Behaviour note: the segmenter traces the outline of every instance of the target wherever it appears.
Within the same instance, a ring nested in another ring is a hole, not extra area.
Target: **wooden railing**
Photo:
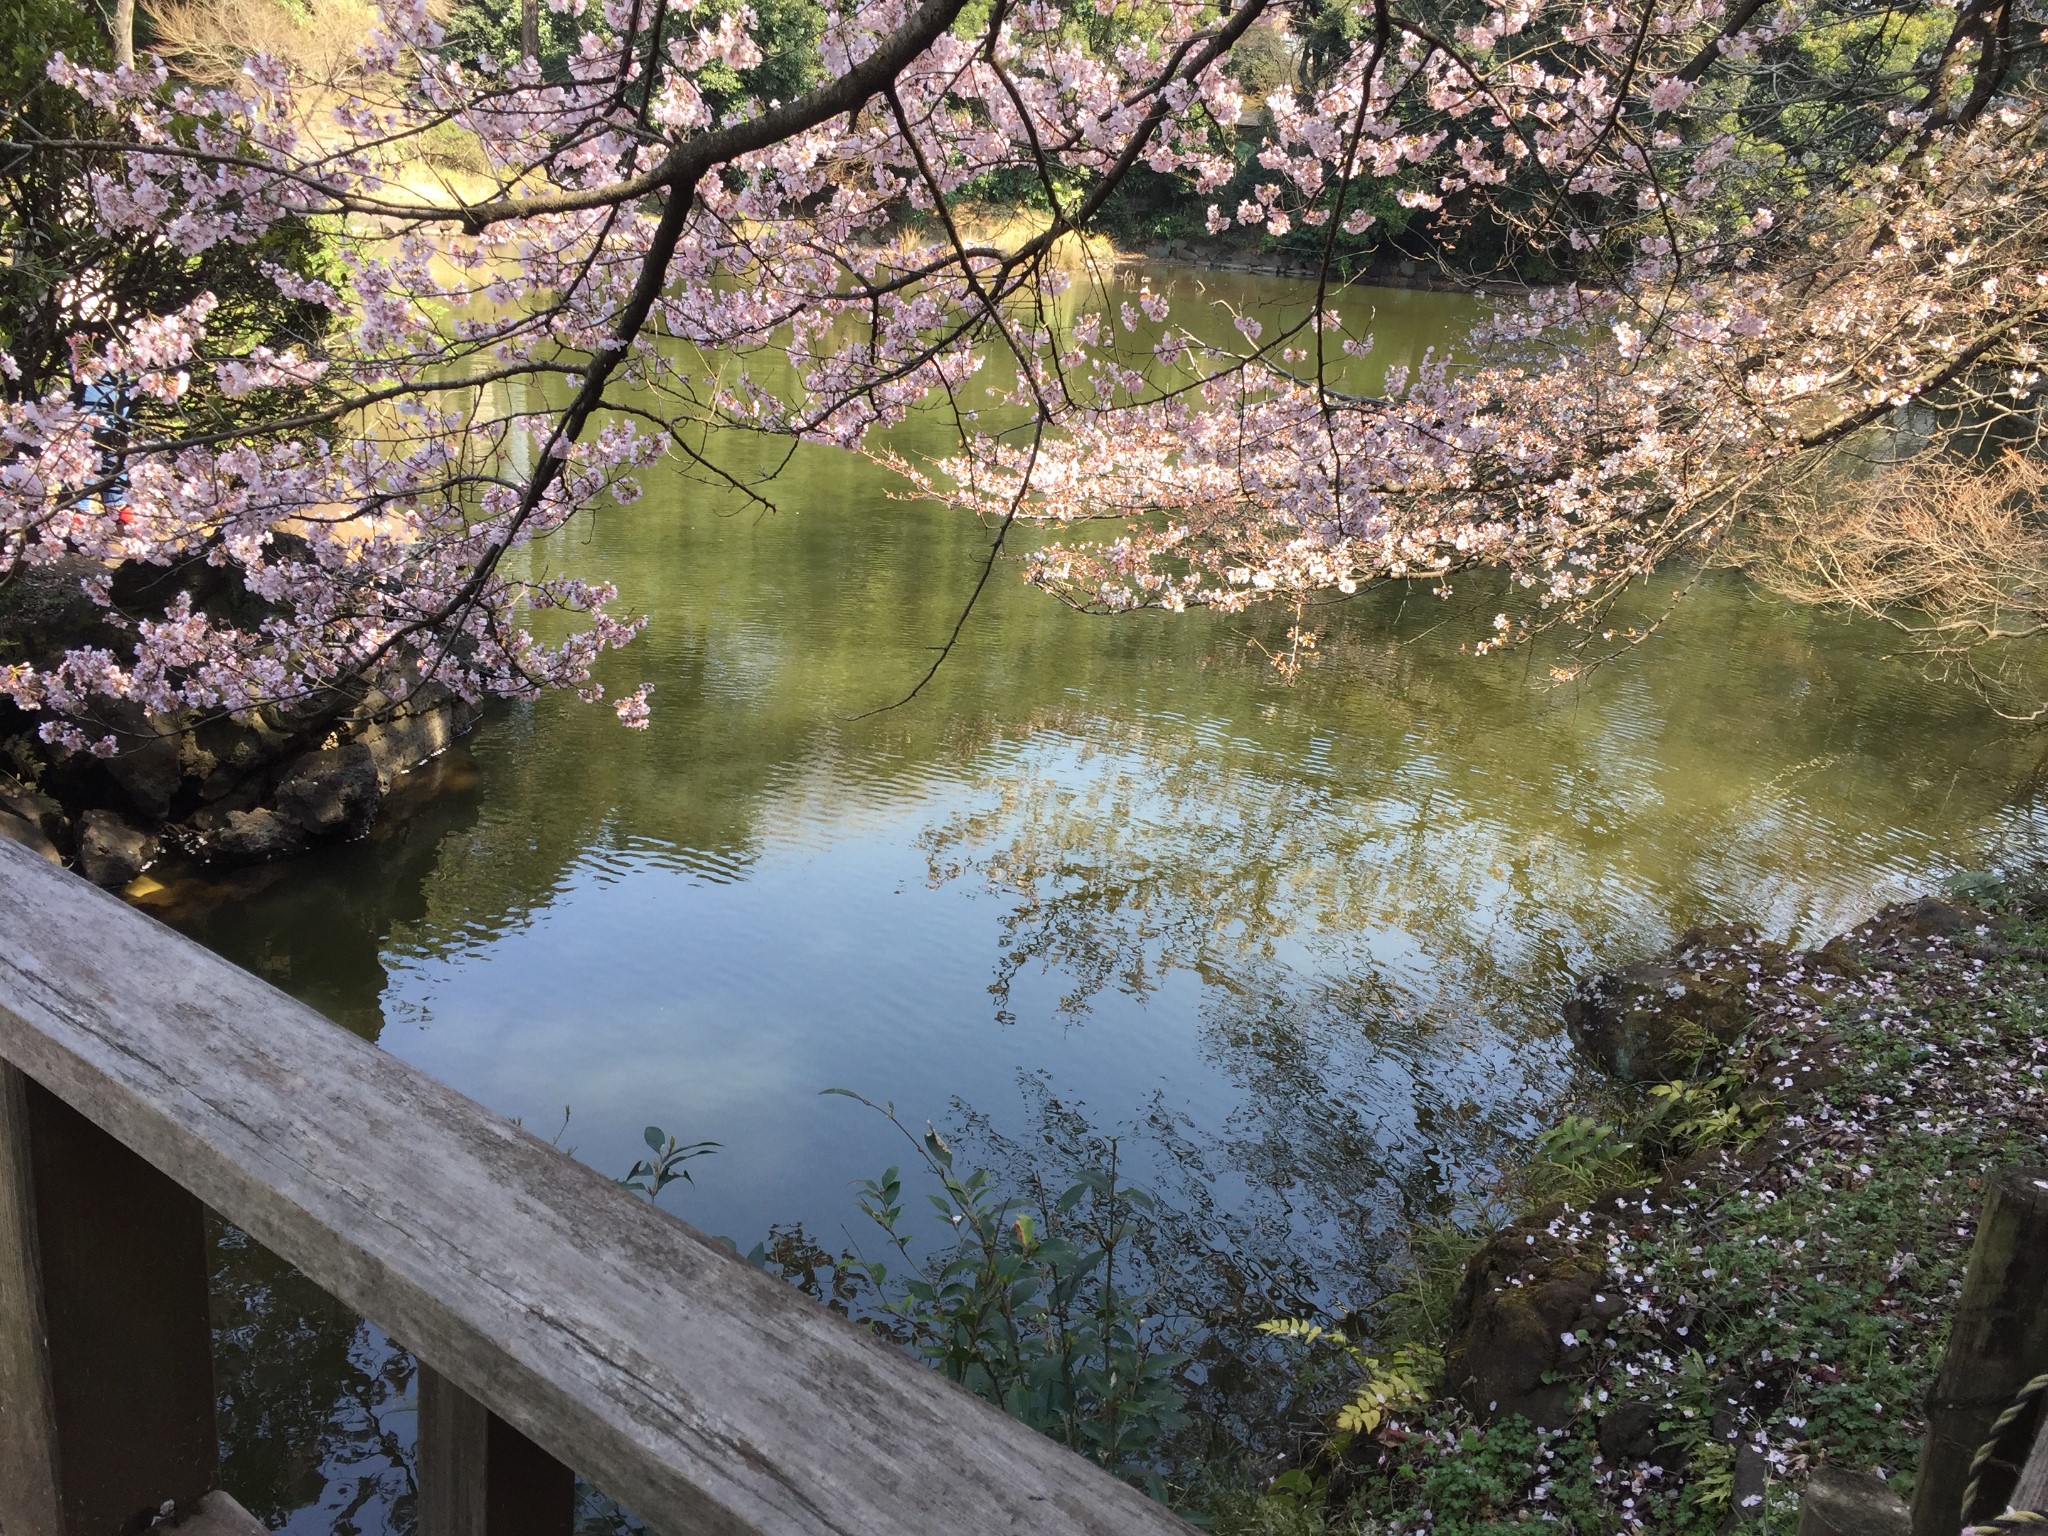
[[[202,1212],[209,1206],[412,1350],[420,1361],[419,1476],[422,1536],[563,1536],[579,1472],[665,1536],[1040,1536],[1166,1536],[1191,1529],[1160,1505],[1014,1421],[524,1131],[88,884],[0,839],[0,1536],[136,1536],[166,1504],[188,1512],[212,1494],[218,1473]]]

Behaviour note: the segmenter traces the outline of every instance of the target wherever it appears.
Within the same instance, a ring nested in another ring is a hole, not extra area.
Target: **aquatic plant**
[[[720,1150],[722,1145],[716,1141],[702,1140],[683,1144],[660,1127],[650,1125],[643,1131],[643,1139],[649,1150],[649,1157],[637,1160],[625,1175],[616,1181],[623,1188],[655,1200],[671,1183],[695,1181],[687,1163]]]

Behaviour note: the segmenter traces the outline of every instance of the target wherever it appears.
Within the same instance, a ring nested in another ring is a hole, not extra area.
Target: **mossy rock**
[[[54,642],[95,631],[102,619],[80,584],[84,578],[101,573],[103,568],[78,556],[45,564],[20,564],[6,583],[0,585],[0,656],[44,653]]]
[[[1540,1225],[1511,1226],[1488,1240],[1469,1262],[1452,1310],[1445,1382],[1480,1419],[1490,1420],[1519,1416],[1545,1428],[1568,1421],[1579,1390],[1568,1374],[1586,1358],[1592,1342],[1622,1307],[1607,1289],[1601,1267]]]
[[[1783,968],[1783,947],[1762,942],[1753,926],[1735,924],[1692,928],[1665,955],[1602,973],[1583,981],[1563,1007],[1563,1017],[1576,1047],[1608,1074],[1627,1083],[1661,1082],[1689,1075],[1708,1054],[1738,1038],[1756,1020],[1754,995],[1764,976]]]

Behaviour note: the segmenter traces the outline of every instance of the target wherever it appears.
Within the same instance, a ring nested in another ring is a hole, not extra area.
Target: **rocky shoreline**
[[[1294,256],[1283,250],[1269,250],[1251,242],[1212,237],[1186,237],[1115,249],[1118,263],[1162,262],[1214,271],[1312,281],[1319,277],[1319,261]],[[1460,277],[1431,262],[1375,252],[1371,262],[1342,282],[1346,285],[1433,292],[1514,296],[1530,294],[1533,286],[1515,281]]]
[[[1612,1082],[1633,1087],[1710,1079],[1735,1069],[1744,1081],[1729,1096],[1735,1124],[1782,1125],[1827,1112],[1818,1097],[1845,1080],[1841,1040],[1827,1029],[1757,1032],[1777,1021],[1806,1020],[1815,1007],[1916,962],[2008,953],[1988,939],[1994,915],[1969,903],[1927,897],[1890,907],[1818,950],[1799,952],[1765,941],[1747,924],[1691,929],[1661,956],[1592,977],[1578,988],[1562,1010],[1577,1051]],[[1620,1293],[1598,1295],[1608,1277],[1588,1261],[1585,1241],[1632,1216],[1670,1214],[1708,1186],[1752,1179],[1792,1142],[1762,1135],[1741,1150],[1709,1146],[1664,1168],[1656,1180],[1547,1206],[1496,1233],[1471,1261],[1458,1297],[1446,1378],[1473,1411],[1492,1418],[1520,1414],[1542,1428],[1559,1424],[1576,1389],[1574,1368],[1590,1360],[1625,1305]],[[1622,1426],[1603,1421],[1603,1439],[1618,1452],[1642,1444],[1631,1413]]]
[[[377,688],[354,700],[328,699],[294,710],[268,706],[245,716],[204,720],[142,715],[121,724],[122,749],[103,759],[81,753],[53,754],[30,779],[0,773],[0,834],[111,889],[127,886],[162,857],[177,856],[206,865],[250,865],[290,857],[318,844],[361,837],[407,773],[441,754],[476,721],[478,709],[436,684],[416,686],[399,697]]]
[[[1129,266],[1144,263],[1167,263],[1199,270],[1316,281],[1321,269],[1319,244],[1312,254],[1280,247],[1263,231],[1239,228],[1216,234],[1192,234],[1135,241],[1102,233],[1062,238],[1077,241],[1088,265]],[[1413,256],[1384,245],[1367,254],[1347,250],[1341,259],[1348,270],[1332,287],[1360,286],[1436,292],[1509,296],[1526,295],[1541,285],[1518,280],[1465,275],[1426,255]],[[1044,216],[1012,205],[972,204],[955,212],[970,240],[999,246],[1018,238],[1044,233]],[[936,225],[921,225],[926,234],[937,234]]]
[[[1245,1523],[1236,1530],[1492,1533],[1526,1520],[1598,1532],[1791,1532],[1814,1474],[1884,1508],[1892,1530],[1913,1484],[1926,1408],[1985,1188],[2000,1167],[2041,1160],[2048,1119],[2048,889],[1983,879],[1965,893],[1898,904],[1815,950],[1790,950],[1741,925],[1694,929],[1657,956],[1586,980],[1565,1004],[1566,1024],[1591,1076],[1510,1183],[1510,1221],[1468,1242],[1434,1338],[1380,1341],[1432,1349],[1442,1364],[1434,1389],[1369,1436],[1340,1437],[1309,1472],[1319,1504],[1291,1495],[1308,1523]]]

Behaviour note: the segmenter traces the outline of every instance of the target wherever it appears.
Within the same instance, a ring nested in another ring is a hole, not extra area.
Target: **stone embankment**
[[[1320,258],[1267,247],[1266,242],[1239,238],[1185,237],[1115,250],[1115,259],[1122,263],[1163,262],[1217,271],[1315,282],[1322,273]],[[1432,262],[1381,251],[1362,269],[1352,271],[1344,281],[1371,287],[1447,293],[1482,293],[1499,296],[1521,296],[1531,291],[1528,283],[1464,275]]]
[[[1731,1124],[1796,1117],[1843,1077],[1837,1039],[1815,1024],[1818,1010],[1854,979],[1918,964],[1932,948],[1945,956],[1985,947],[1990,915],[1967,903],[1925,897],[1886,910],[1817,950],[1800,952],[1765,940],[1745,923],[1694,928],[1660,956],[1593,976],[1580,984],[1562,1011],[1579,1054],[1614,1083],[1628,1087],[1703,1081],[1735,1067],[1742,1084],[1727,1093]],[[1601,1234],[1655,1223],[1697,1203],[1702,1184],[1743,1179],[1780,1150],[1778,1141],[1762,1137],[1737,1153],[1721,1144],[1665,1166],[1652,1181],[1581,1199],[1566,1222],[1563,1202],[1535,1212],[1493,1235],[1470,1262],[1454,1307],[1446,1380],[1481,1420],[1519,1415],[1545,1428],[1566,1423],[1583,1395],[1583,1372],[1630,1304],[1606,1266]],[[1641,1403],[1621,1406],[1601,1417],[1600,1441],[1610,1458],[1648,1457],[1656,1451],[1657,1410]]]
[[[331,701],[296,710],[268,707],[240,718],[200,720],[148,715],[119,723],[122,749],[105,760],[78,754],[50,763],[33,784],[0,773],[0,833],[108,888],[125,886],[163,855],[178,854],[208,863],[251,864],[287,857],[320,843],[362,836],[403,774],[441,753],[475,721],[476,709],[437,684],[426,684],[401,697],[375,689],[357,702]]]

